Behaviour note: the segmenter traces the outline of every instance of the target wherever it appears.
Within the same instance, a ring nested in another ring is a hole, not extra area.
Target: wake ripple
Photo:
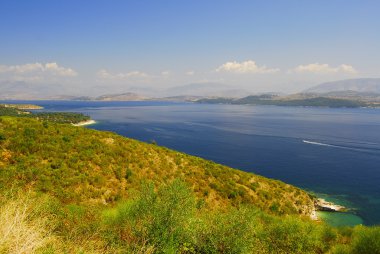
[[[325,143],[318,142],[306,140],[302,140],[303,143],[320,146],[335,148],[342,149],[350,150],[354,151],[363,152],[368,152],[372,153],[374,152],[376,153],[380,151],[380,149],[378,148],[360,147],[350,147],[346,146],[336,145]]]

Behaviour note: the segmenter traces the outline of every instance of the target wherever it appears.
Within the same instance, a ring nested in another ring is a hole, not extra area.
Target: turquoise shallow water
[[[362,219],[356,215],[351,213],[342,213],[328,212],[324,212],[318,211],[317,214],[320,219],[333,226],[353,226],[357,225],[362,224],[364,223]]]
[[[364,224],[363,220],[357,213],[357,208],[354,207],[355,205],[347,200],[347,196],[345,195],[335,196],[331,196],[327,194],[313,193],[318,197],[324,199],[329,202],[346,207],[348,210],[345,212],[331,212],[317,211],[317,214],[320,219],[333,226],[353,226],[357,225]]]
[[[211,105],[188,103],[148,102],[94,102],[72,101],[38,101],[31,102],[45,107],[46,111],[67,111],[80,112],[90,115],[98,124],[87,126],[94,129],[112,131],[125,136],[147,142],[154,140],[160,145],[243,170],[283,181],[328,197],[333,202],[352,208],[352,213],[322,215],[331,223],[336,225],[362,223],[369,225],[380,224],[380,109],[343,109],[263,106],[258,107],[238,105]]]

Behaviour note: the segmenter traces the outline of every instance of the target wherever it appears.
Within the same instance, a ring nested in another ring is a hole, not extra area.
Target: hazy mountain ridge
[[[146,100],[150,98],[146,96],[145,96],[130,92],[126,92],[128,93],[114,94],[104,95],[94,98],[94,100],[105,101],[137,101]]]
[[[283,101],[298,100],[307,100],[321,97],[325,98],[380,103],[380,78],[363,78],[361,79],[353,79],[324,83],[308,89],[302,92],[288,95],[277,93],[255,93],[240,89],[236,89],[229,85],[218,83],[192,83],[187,85],[177,86],[162,90],[158,90],[153,94],[145,93],[143,89],[136,92],[129,89],[125,92],[105,94],[97,96],[65,95],[66,90],[59,90],[56,85],[41,95],[38,93],[44,86],[36,85],[30,85],[25,82],[1,83],[0,86],[1,92],[0,99],[7,100],[83,100],[106,101],[144,101],[148,100],[165,101],[194,101],[206,99],[211,99],[213,100],[223,98],[225,104],[226,98],[237,101],[249,96],[255,96],[270,95],[271,99],[276,98],[274,99]]]
[[[164,92],[165,95],[170,97],[175,96],[217,96],[222,97],[226,96],[233,97],[241,97],[250,94],[250,92],[246,90],[242,89],[238,89],[228,85],[220,83],[208,82],[203,83],[193,83],[181,86],[178,86],[166,89]]]
[[[240,98],[235,98],[221,97],[201,99],[197,102],[204,103],[241,104],[260,105],[294,106],[309,106],[332,107],[380,107],[380,79],[366,78],[368,79],[357,79],[343,80],[332,82],[324,83],[308,89],[303,92],[294,94],[286,95],[266,94],[268,95],[252,95]]]
[[[26,82],[2,82],[0,85],[0,99],[7,100],[85,100],[118,101],[130,101],[158,99],[180,101],[191,101],[196,98],[213,97],[222,97],[226,96],[236,98],[246,96],[250,94],[250,92],[242,89],[237,89],[232,86],[220,83],[194,83],[162,89],[152,90],[147,88],[140,88],[132,87],[123,89],[125,90],[120,89],[120,92],[102,93],[102,89],[96,89],[98,95],[88,94],[78,91],[74,95],[69,88],[66,88],[62,85],[52,85],[30,84]]]
[[[331,82],[326,82],[308,89],[303,92],[305,93],[322,93],[341,92],[345,92],[350,91],[362,93],[376,93],[380,94],[380,78],[362,78],[358,79],[352,79],[342,80]]]

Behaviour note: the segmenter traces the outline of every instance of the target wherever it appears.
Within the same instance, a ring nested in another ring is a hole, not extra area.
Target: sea
[[[341,226],[362,224],[369,225],[380,225],[380,109],[370,108],[333,108],[262,106],[162,102],[104,102],[82,101],[26,101],[44,107],[44,111],[59,111],[80,112],[90,116],[98,123],[85,128],[111,131],[127,137],[147,142],[155,142],[159,145],[200,157],[238,169],[276,179],[295,185],[329,201],[349,207],[349,211],[345,213],[333,213],[319,212],[320,218],[335,226]],[[13,103],[21,103],[24,101],[13,101]]]

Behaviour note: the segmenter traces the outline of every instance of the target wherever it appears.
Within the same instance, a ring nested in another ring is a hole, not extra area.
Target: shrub
[[[323,240],[323,227],[317,225],[313,222],[307,221],[303,221],[295,217],[284,217],[280,218],[273,218],[274,220],[267,224],[264,234],[260,236],[261,241],[266,245],[270,253],[323,253],[326,244]]]
[[[196,246],[197,253],[255,253],[259,251],[260,247],[256,233],[260,230],[260,224],[258,220],[260,213],[258,210],[252,207],[244,207],[240,208],[231,208],[227,212],[219,211],[211,212],[206,212],[204,216],[203,215],[197,231],[198,240]]]
[[[380,252],[380,227],[368,227],[358,226],[354,229],[351,253],[364,254],[370,253],[373,254],[379,254]]]
[[[107,210],[104,214],[103,220],[106,226],[106,237],[111,244],[118,244],[137,248],[144,245],[156,248],[160,252],[176,253],[183,243],[191,242],[191,227],[190,225],[194,218],[196,203],[193,195],[183,182],[176,180],[170,184],[161,188],[155,193],[153,184],[145,184],[140,195],[134,201],[120,203],[115,209]],[[109,233],[110,228],[114,233]],[[115,238],[115,231],[117,236]]]

